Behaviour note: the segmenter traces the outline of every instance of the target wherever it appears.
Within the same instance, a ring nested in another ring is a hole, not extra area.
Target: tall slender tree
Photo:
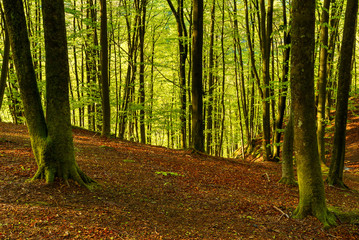
[[[325,108],[326,98],[327,76],[327,67],[328,45],[328,29],[330,0],[324,0],[323,7],[320,24],[320,45],[319,68],[318,88],[319,92],[318,96],[317,115],[317,132],[318,146],[319,156],[322,163],[325,163],[325,143],[324,139],[325,131]]]
[[[146,16],[147,0],[141,0],[140,3],[140,11],[141,17],[140,15],[139,36],[139,44],[140,58],[139,79],[139,93],[140,95],[139,100],[141,106],[139,120],[140,118],[140,135],[141,143],[146,143],[146,136],[145,115],[145,56],[144,52],[145,44],[146,22]]]
[[[315,1],[309,0],[294,0],[292,7],[292,38],[291,61],[291,91],[293,115],[294,137],[294,150],[296,158],[299,189],[299,203],[293,215],[298,218],[302,218],[308,215],[312,215],[316,217],[323,223],[325,227],[335,224],[335,217],[326,207],[324,186],[318,152],[316,133],[314,90],[314,57]]]
[[[345,153],[346,131],[348,105],[348,101],[351,82],[351,75],[353,51],[356,33],[358,9],[358,0],[348,0],[346,10],[344,28],[341,51],[340,54],[338,90],[337,93],[337,101],[335,123],[335,128],[333,149],[331,161],[330,170],[327,181],[331,185],[342,187],[346,187],[343,181],[343,177]]]
[[[0,86],[0,110],[2,105],[6,85],[6,81],[7,77],[9,64],[10,48],[10,43],[9,39],[8,32],[5,25],[5,34],[4,49],[3,60],[1,69]],[[2,8],[1,10],[1,14],[2,18],[4,18]]]
[[[203,77],[202,68],[202,63],[203,35],[203,0],[193,0],[193,14],[192,19],[193,23],[192,34],[192,142],[194,149],[200,151],[204,151],[204,138],[203,107],[203,90],[202,75]]]
[[[111,117],[110,94],[109,86],[108,67],[108,51],[107,16],[107,5],[106,0],[100,0],[101,10],[101,29],[100,38],[101,52],[100,56],[101,60],[101,77],[102,109],[102,136],[109,136],[111,132]]]
[[[179,73],[180,83],[181,113],[180,117],[181,125],[181,137],[182,147],[186,149],[187,143],[187,136],[186,121],[187,123],[186,114],[186,107],[187,103],[186,90],[186,63],[188,52],[188,34],[185,23],[184,10],[184,0],[178,0],[178,5],[176,10],[171,0],[167,0],[172,12],[176,19],[178,35],[179,62]]]
[[[286,0],[282,0],[283,16],[283,25],[285,29],[283,35],[283,43],[284,47],[283,54],[283,64],[282,75],[281,79],[282,87],[279,91],[278,108],[277,115],[275,121],[275,131],[273,140],[274,144],[273,151],[273,157],[279,160],[280,148],[280,143],[281,139],[282,131],[279,131],[282,129],[285,112],[288,87],[289,72],[290,50],[290,46],[291,40],[288,21],[287,18],[287,5]]]
[[[265,6],[265,0],[260,0],[260,10],[261,14],[260,25],[260,32],[262,59],[262,70],[263,86],[258,86],[262,88],[263,93],[262,98],[262,107],[263,105],[262,114],[262,128],[264,140],[263,142],[264,154],[263,156],[266,161],[277,160],[273,158],[270,139],[271,139],[270,113],[270,102],[269,98],[270,94],[270,57],[272,37],[273,6],[273,0],[268,0],[267,7],[267,12]]]

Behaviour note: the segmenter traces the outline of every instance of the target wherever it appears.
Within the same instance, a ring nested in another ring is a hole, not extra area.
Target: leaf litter
[[[298,188],[284,185],[278,183],[281,175],[281,167],[279,163],[242,161],[238,159],[228,159],[210,156],[189,150],[177,150],[114,139],[103,138],[86,130],[74,129],[74,138],[76,159],[81,168],[90,176],[100,183],[101,187],[91,192],[73,183],[69,186],[61,181],[49,186],[39,180],[31,183],[26,181],[36,172],[36,165],[30,146],[29,137],[25,126],[4,123],[0,123],[0,239],[188,239],[359,239],[359,223],[338,222],[338,226],[324,231],[321,224],[317,219],[310,217],[303,220],[291,219],[291,214],[298,202]],[[358,211],[359,193],[359,160],[359,117],[352,116],[348,129],[348,151],[346,160],[348,169],[345,173],[345,182],[352,190],[342,190],[326,186],[327,204],[338,208],[343,211]]]

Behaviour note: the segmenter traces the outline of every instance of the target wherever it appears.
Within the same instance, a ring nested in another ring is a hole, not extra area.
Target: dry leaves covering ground
[[[212,157],[187,150],[172,150],[166,148],[102,138],[91,132],[80,130],[74,130],[76,157],[79,165],[87,174],[99,182],[102,187],[91,192],[72,183],[70,187],[60,181],[53,185],[45,185],[42,181],[26,182],[36,171],[36,165],[31,150],[26,127],[0,122],[0,239],[275,239],[359,239],[359,225],[338,221],[339,226],[325,231],[319,221],[310,217],[303,220],[292,219],[290,216],[298,201],[298,188],[278,184],[281,173],[280,164],[274,163],[254,162]],[[347,165],[350,169],[345,174],[345,183],[355,190],[359,190],[359,174],[358,170],[359,117],[352,116],[348,129],[348,142]],[[358,191],[346,191],[326,186],[327,204],[345,211],[358,210],[359,195]]]

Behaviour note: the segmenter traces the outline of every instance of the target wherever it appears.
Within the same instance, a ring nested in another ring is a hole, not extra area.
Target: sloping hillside
[[[74,130],[76,154],[78,163],[85,172],[101,184],[102,188],[90,192],[74,184],[68,186],[62,182],[46,186],[42,181],[26,182],[36,171],[36,165],[31,150],[26,127],[0,122],[0,238],[5,239],[47,238],[68,239],[217,239],[359,239],[359,225],[342,222],[336,227],[324,232],[319,221],[313,218],[299,220],[288,218],[298,202],[298,187],[289,187],[278,183],[281,173],[280,163],[255,163],[231,159],[216,158],[190,151],[171,150],[166,148],[102,138],[91,132],[80,130]],[[359,178],[358,165],[359,119],[353,116],[348,127],[348,170],[345,175],[345,183],[353,189],[359,190]],[[358,191],[346,191],[326,186],[327,204],[345,211],[358,210],[359,195]]]

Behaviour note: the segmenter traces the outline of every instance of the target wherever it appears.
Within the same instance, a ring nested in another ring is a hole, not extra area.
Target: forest
[[[358,0],[175,0],[53,0],[2,0],[0,30],[1,75],[0,84],[0,128],[0,157],[11,159],[11,146],[27,127],[28,141],[21,149],[31,155],[26,161],[33,161],[32,167],[20,157],[19,164],[28,168],[26,187],[34,188],[40,178],[47,184],[60,180],[59,188],[74,189],[70,179],[79,184],[74,187],[84,194],[104,194],[108,199],[116,187],[124,187],[122,180],[109,180],[96,168],[110,166],[109,158],[118,159],[112,155],[103,163],[97,163],[96,148],[117,154],[124,147],[118,168],[124,167],[137,179],[119,192],[130,198],[133,185],[144,180],[139,174],[149,174],[141,167],[135,171],[131,164],[150,162],[156,166],[173,166],[174,170],[162,169],[155,172],[154,182],[165,179],[164,188],[173,187],[169,192],[185,191],[185,179],[192,174],[199,177],[218,171],[219,186],[231,181],[234,189],[238,181],[222,173],[231,166],[239,172],[234,175],[246,182],[248,188],[258,188],[242,179],[247,174],[244,168],[256,168],[258,173],[252,183],[265,179],[268,188],[298,189],[297,203],[290,199],[285,207],[279,208],[274,203],[274,212],[300,219],[310,216],[316,217],[325,229],[348,222],[350,227],[358,229],[359,216],[358,207],[350,203],[342,211],[333,209],[328,202],[337,197],[333,189],[349,195],[354,203],[358,198],[358,164],[348,146],[359,140],[356,135],[348,130],[351,122],[357,122],[359,93],[357,18]],[[211,232],[185,237],[181,231],[162,236],[172,238],[218,238],[211,227]],[[91,159],[90,155],[83,155],[83,141],[92,137],[89,152],[95,158],[84,164],[84,159]],[[145,231],[144,235],[133,235],[137,238],[161,238]],[[338,236],[356,238],[355,232],[341,233],[339,229]],[[207,162],[206,171],[196,172],[201,161]],[[232,204],[221,191],[220,206],[225,201]],[[163,160],[167,156],[175,162],[158,162],[155,156]],[[117,209],[118,200],[104,200]],[[141,183],[138,191],[153,187],[149,182],[146,187]],[[152,202],[159,202],[163,192],[159,192]],[[13,169],[11,164],[1,163],[5,169]],[[174,157],[176,153],[184,158],[183,162]],[[319,237],[325,239],[331,233],[324,233]],[[131,158],[131,153],[144,159]],[[139,231],[135,226],[130,226],[131,231]],[[203,193],[208,194],[212,191],[202,189]],[[249,214],[245,220],[254,220]],[[285,238],[285,230],[282,235],[272,235]],[[250,233],[244,233],[244,238],[250,237]],[[109,234],[103,228],[101,234]],[[49,194],[45,186],[44,195]],[[91,169],[90,162],[97,170]]]

